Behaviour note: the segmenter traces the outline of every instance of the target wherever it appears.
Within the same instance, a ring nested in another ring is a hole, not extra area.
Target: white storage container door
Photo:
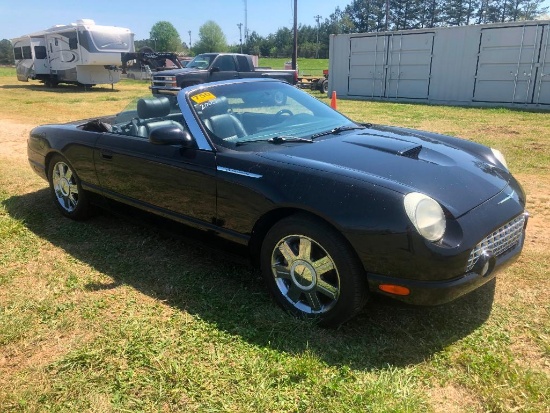
[[[389,43],[389,49],[388,68],[386,78],[386,97],[393,98],[427,99],[429,95],[429,90],[432,60],[432,54],[434,37],[434,33],[420,33],[418,34],[409,34],[391,35],[391,39]]]
[[[549,51],[550,43],[550,26],[545,26],[544,35],[543,35],[539,68],[537,72],[536,86],[533,103],[540,104],[550,104],[550,49]]]
[[[492,28],[481,30],[480,46],[473,100],[489,102],[532,103],[535,86],[543,26],[528,26]]]
[[[348,89],[348,95],[362,96],[367,97],[383,97],[385,92],[385,69],[387,53],[386,48],[387,36],[371,36],[367,37],[352,37],[350,40],[350,67]]]
[[[365,97],[427,99],[429,95],[429,91],[434,33],[420,33],[416,34],[408,34],[355,37],[350,37],[350,61],[348,91],[348,95]]]

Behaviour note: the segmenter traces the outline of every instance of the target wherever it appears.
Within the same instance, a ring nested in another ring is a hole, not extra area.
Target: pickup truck
[[[177,94],[178,91],[188,86],[210,82],[240,78],[259,78],[263,77],[272,78],[285,81],[293,85],[297,83],[297,72],[294,70],[284,70],[262,69],[254,67],[252,56],[243,54],[227,53],[207,53],[198,55],[185,66],[185,68],[165,71],[153,74],[151,89],[153,94]]]

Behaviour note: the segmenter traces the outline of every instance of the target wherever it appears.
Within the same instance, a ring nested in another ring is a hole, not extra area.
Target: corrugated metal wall
[[[447,104],[517,106],[550,109],[550,78],[549,21],[532,21],[517,23],[466,26],[393,32],[342,35],[333,35],[330,40],[329,93],[336,91],[339,97],[411,101],[422,101]]]

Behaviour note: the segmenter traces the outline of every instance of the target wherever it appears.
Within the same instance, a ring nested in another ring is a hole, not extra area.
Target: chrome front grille
[[[477,261],[484,251],[491,254],[496,257],[517,245],[517,244],[521,238],[523,230],[525,224],[526,216],[522,214],[496,230],[483,239],[471,252],[468,261],[466,272],[471,271],[475,265]]]

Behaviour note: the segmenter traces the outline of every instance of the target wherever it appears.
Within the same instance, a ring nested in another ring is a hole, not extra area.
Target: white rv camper
[[[112,84],[120,81],[120,73],[117,66],[121,65],[121,53],[134,52],[134,35],[129,29],[111,26],[97,26],[93,20],[84,19],[68,25],[58,25],[42,31],[22,36],[11,40],[13,45],[18,80],[26,82],[30,79],[43,81],[47,86],[54,86],[60,83],[65,83],[89,86],[97,84]]]

